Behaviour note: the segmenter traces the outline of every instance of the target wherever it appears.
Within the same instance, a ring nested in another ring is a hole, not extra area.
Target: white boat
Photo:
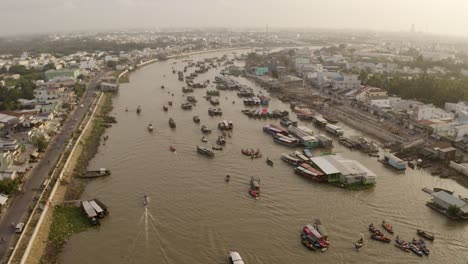
[[[229,254],[229,260],[231,264],[244,264],[244,262],[241,257],[239,253],[235,251],[230,251]]]
[[[335,135],[340,136],[344,134],[344,130],[340,127],[335,125],[329,124],[328,123],[325,127],[326,130],[331,133]]]

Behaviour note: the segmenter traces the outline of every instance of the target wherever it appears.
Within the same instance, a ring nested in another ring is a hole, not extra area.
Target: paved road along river
[[[97,229],[74,235],[65,247],[62,262],[68,264],[81,263],[226,263],[227,250],[234,249],[239,251],[247,263],[398,263],[465,263],[468,259],[468,223],[454,222],[424,206],[431,196],[421,191],[422,187],[443,187],[468,197],[468,191],[453,181],[431,176],[424,171],[408,169],[405,173],[397,173],[366,155],[348,150],[336,142],[334,150],[346,157],[358,160],[378,175],[376,187],[370,190],[351,191],[314,183],[294,174],[292,168],[279,159],[280,154],[292,150],[274,143],[271,137],[262,131],[262,125],[273,121],[250,119],[242,114],[243,104],[234,92],[222,91],[220,98],[224,116],[211,118],[207,114],[209,103],[203,98],[207,89],[196,89],[194,93],[199,103],[190,111],[183,111],[180,106],[185,99],[180,89],[185,84],[177,80],[177,74],[172,74],[172,66],[180,71],[186,64],[180,60],[173,59],[144,67],[131,75],[131,83],[122,85],[114,100],[114,111],[118,123],[108,130],[109,139],[90,164],[90,168],[106,167],[112,170],[112,176],[90,181],[82,199],[98,197],[110,207],[111,213]],[[392,245],[370,240],[367,226],[372,222],[379,225],[384,218],[393,224],[397,234],[406,241],[416,237],[416,228],[422,228],[435,232],[437,240],[429,244],[431,255],[422,259],[412,253],[405,253]],[[234,121],[234,131],[225,148],[212,159],[197,155],[194,147],[201,143],[200,125],[205,124],[214,129],[209,142],[214,145],[218,132],[215,125],[224,118]],[[326,253],[310,252],[300,244],[299,235],[301,228],[318,216],[327,227],[332,245]],[[241,154],[241,148],[260,148],[263,154],[275,162],[274,168],[267,166],[264,159],[251,160]],[[258,200],[252,199],[247,192],[250,176],[260,176],[262,184],[262,197]],[[364,248],[358,252],[351,245],[363,233],[366,239]],[[212,70],[198,77],[195,81],[213,80],[218,71]],[[270,108],[288,110],[288,106],[273,98]],[[150,196],[147,215],[143,206],[143,194]],[[174,100],[174,106],[167,112],[162,112],[162,105]],[[174,130],[168,127],[168,117],[173,117],[178,125]],[[259,86],[239,76],[239,81],[260,90]],[[222,55],[222,53],[193,56],[193,60]],[[195,124],[191,119],[196,113],[201,117],[201,124]],[[360,133],[343,125],[347,135]],[[148,132],[147,127],[150,122],[156,127],[153,133]],[[231,182],[227,184],[223,181],[226,174],[231,174]],[[140,116],[134,113],[138,104],[143,108]],[[168,145],[174,145],[178,151],[171,153]],[[317,131],[311,124],[305,124]]]

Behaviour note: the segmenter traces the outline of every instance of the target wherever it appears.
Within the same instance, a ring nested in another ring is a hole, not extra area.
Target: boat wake
[[[163,263],[169,263],[169,259],[166,253],[163,248],[161,237],[160,233],[156,225],[157,223],[156,219],[150,212],[147,206],[145,205],[143,213],[138,222],[138,226],[141,226],[143,223],[143,227],[139,229],[132,242],[129,247],[129,253],[127,256],[127,263],[134,263],[134,259],[135,249],[137,243],[140,239],[144,230],[145,238],[145,248],[147,252],[151,252],[154,249],[152,244],[150,242],[150,234],[152,230],[156,233],[155,234],[159,241],[159,248],[163,257],[164,261]]]

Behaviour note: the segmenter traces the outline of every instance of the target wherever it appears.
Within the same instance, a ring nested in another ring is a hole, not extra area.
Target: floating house
[[[315,167],[327,175],[328,182],[333,183],[339,182],[346,185],[359,183],[366,184],[374,184],[376,181],[376,175],[362,164],[355,160],[350,160],[343,157],[339,155],[328,155],[326,156],[314,157],[310,159]]]

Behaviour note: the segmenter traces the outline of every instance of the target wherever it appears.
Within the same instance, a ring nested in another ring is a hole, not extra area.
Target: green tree
[[[39,152],[43,152],[47,149],[48,143],[44,136],[42,135],[38,135],[40,136],[36,136],[33,140],[34,145],[37,146]]]
[[[454,205],[450,205],[447,210],[447,211],[450,215],[455,216],[460,212],[460,208],[458,206]]]
[[[15,178],[17,179],[4,179],[0,180],[0,191],[1,193],[10,194],[14,191],[17,190],[18,187],[21,182],[20,182],[19,178]]]

